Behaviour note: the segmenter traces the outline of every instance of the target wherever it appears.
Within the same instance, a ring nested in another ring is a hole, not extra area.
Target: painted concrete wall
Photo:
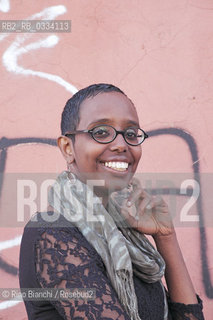
[[[59,126],[61,111],[67,99],[79,89],[93,83],[104,82],[112,83],[120,87],[132,100],[138,110],[142,127],[151,134],[143,148],[143,156],[139,166],[138,172],[192,173],[199,172],[201,192],[192,210],[200,219],[195,225],[180,224],[177,231],[183,253],[197,292],[203,297],[206,319],[210,320],[213,309],[213,268],[212,197],[211,192],[212,188],[213,156],[212,142],[213,138],[212,118],[213,66],[213,0],[139,0],[107,0],[36,1],[0,0],[0,20],[31,19],[65,19],[72,20],[72,33],[14,33],[0,34],[1,75],[0,80],[0,138],[1,157],[0,161],[1,171],[5,173],[18,172],[59,172],[66,167],[59,152],[54,145],[54,141],[60,133]],[[0,234],[0,275],[1,287],[18,287],[17,275],[19,246],[22,229],[2,227]],[[11,315],[16,314],[16,319],[26,319],[23,303],[15,304],[0,302],[0,314],[3,319],[11,319]],[[1,179],[1,199],[9,193]],[[204,222],[208,221],[203,228],[198,227]],[[202,177],[205,172],[209,178]]]

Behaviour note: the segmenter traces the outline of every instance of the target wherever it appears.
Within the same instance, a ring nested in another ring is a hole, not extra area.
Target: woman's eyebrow
[[[98,125],[99,124],[103,124],[101,123],[107,124],[112,123],[112,120],[105,118],[101,119],[99,119],[90,123],[89,126],[93,126],[97,124]]]
[[[104,119],[99,119],[90,123],[89,126],[89,127],[92,126],[100,124],[112,124],[113,121],[112,120],[107,118],[102,118]],[[135,121],[131,120],[125,120],[124,123],[125,126],[130,126],[130,125],[139,127],[139,123]]]
[[[131,120],[128,120],[124,123],[127,125],[131,125],[139,127],[139,123],[135,121]]]

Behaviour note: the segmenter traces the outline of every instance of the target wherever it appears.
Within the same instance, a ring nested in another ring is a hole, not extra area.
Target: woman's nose
[[[124,139],[125,138],[121,135],[123,134],[118,134],[114,141],[113,140],[110,144],[110,150],[113,151],[125,152],[127,151],[128,145]]]

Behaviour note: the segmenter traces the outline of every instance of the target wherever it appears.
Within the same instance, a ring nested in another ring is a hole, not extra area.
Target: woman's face
[[[106,144],[97,143],[87,132],[82,134],[76,134],[72,150],[73,156],[73,161],[71,167],[72,172],[76,174],[85,184],[88,179],[99,179],[104,180],[105,188],[117,190],[127,186],[136,169],[141,156],[141,145],[137,146],[128,145],[120,133],[113,142]],[[76,130],[92,129],[97,125],[109,124],[118,130],[123,130],[129,127],[135,126],[139,126],[139,120],[135,108],[129,99],[123,94],[116,92],[110,92],[108,93],[101,93],[91,98],[85,100],[80,107],[80,121]],[[125,163],[126,167],[128,163],[128,168],[119,169],[111,162],[118,162]]]

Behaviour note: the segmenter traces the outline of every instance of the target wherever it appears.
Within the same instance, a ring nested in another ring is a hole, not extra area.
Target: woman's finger
[[[146,195],[142,189],[138,189],[134,191],[133,191],[128,198],[126,202],[126,204],[129,208],[130,207],[134,204],[138,203],[140,199],[141,200],[143,199],[147,196]]]
[[[150,199],[150,195],[143,189],[142,188],[139,180],[135,178],[133,178],[131,183],[132,191],[129,197],[128,198],[126,203],[128,207],[130,207],[134,204],[138,205],[139,200],[142,200],[146,198]]]

